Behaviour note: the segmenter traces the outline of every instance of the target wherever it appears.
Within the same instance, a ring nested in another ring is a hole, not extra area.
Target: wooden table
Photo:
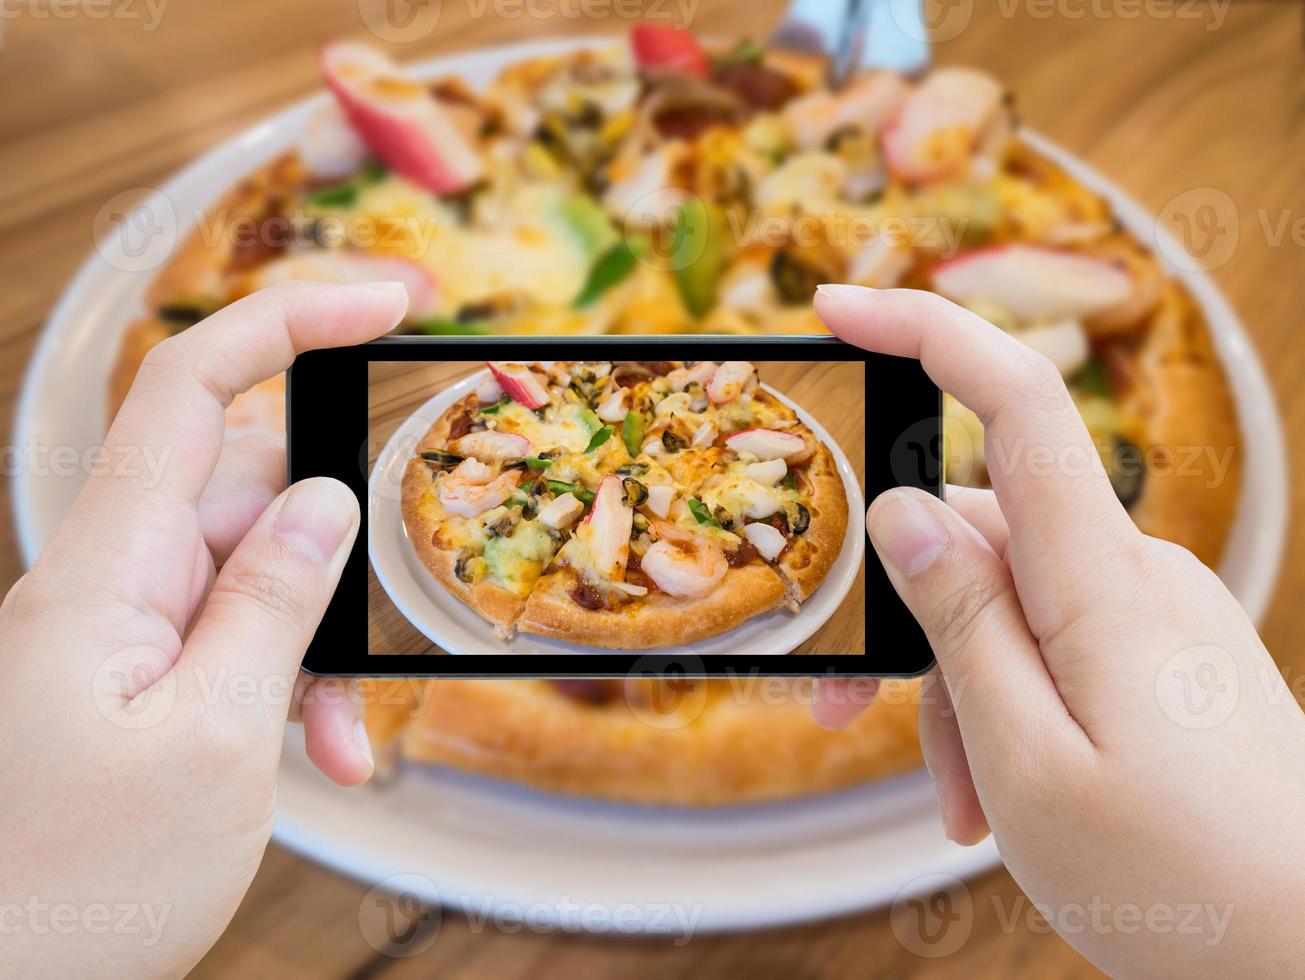
[[[761,380],[797,402],[821,424],[845,453],[854,473],[864,474],[864,415],[860,408],[865,388],[864,365],[858,362],[757,362]],[[484,367],[481,362],[375,362],[368,365],[368,473],[395,430],[425,402],[455,382]],[[368,565],[368,652],[373,653],[443,653],[399,612]],[[863,563],[854,585],[833,616],[793,652],[801,654],[825,653],[838,654],[860,653],[865,647],[865,587]]]
[[[1250,0],[1229,4],[961,2],[948,5],[937,60],[988,67],[1016,90],[1023,119],[1112,176],[1156,214],[1183,192],[1204,189],[1224,204],[1214,234],[1239,230],[1237,247],[1213,273],[1247,323],[1278,393],[1291,443],[1305,438],[1305,345],[1300,342],[1302,248],[1300,187],[1305,186],[1301,7],[1294,3]],[[153,185],[198,154],[272,111],[319,88],[314,55],[321,41],[343,35],[373,41],[356,3],[297,0],[166,3],[155,26],[143,0],[122,0],[53,17],[48,2],[6,3],[0,82],[0,411],[9,424],[24,366],[49,309],[91,246],[92,219],[108,197],[125,189]],[[962,949],[943,959],[920,958],[898,942],[883,911],[759,934],[697,937],[688,944],[475,930],[465,919],[449,913],[434,946],[413,960],[385,957],[364,941],[356,923],[365,888],[274,847],[229,931],[197,971],[202,976],[649,976],[673,973],[827,976],[1005,976],[1027,972],[1069,977],[1094,973],[1065,943],[1022,914],[1005,927],[1021,896],[1011,878],[1001,871],[970,883],[974,929]],[[395,50],[407,59],[535,36],[621,31],[625,20],[564,14],[628,9],[628,4],[578,0],[444,0],[437,31]],[[1261,631],[1286,672],[1305,668],[1305,529],[1293,523],[1280,587]],[[783,2],[704,2],[691,23],[700,32],[765,34]],[[12,530],[0,527],[0,583],[20,573]],[[1294,510],[1299,514],[1305,482],[1299,457],[1293,461]],[[675,17],[679,4],[648,1],[649,11]],[[363,13],[375,16],[382,0],[360,0]]]

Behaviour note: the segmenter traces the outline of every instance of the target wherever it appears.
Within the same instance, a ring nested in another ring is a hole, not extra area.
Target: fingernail
[[[945,835],[947,839],[955,843],[962,843],[957,837],[949,816],[950,812],[947,802],[947,796],[944,784],[936,779],[934,785],[938,806],[943,825]]]
[[[909,494],[896,491],[871,508],[870,536],[879,550],[903,575],[912,576],[926,569],[942,552],[950,539],[947,531],[934,515],[932,508],[929,504]]]
[[[406,289],[405,285],[399,281],[373,281],[358,284],[366,288],[382,291],[390,291],[398,289]]]
[[[972,840],[969,836],[960,832],[950,807],[947,803],[947,785],[934,778],[933,783],[933,792],[938,798],[938,813],[942,814],[942,831],[953,844],[959,844],[964,848],[983,840],[985,834],[980,834],[976,840]]]
[[[353,495],[345,486],[334,480],[312,479],[294,485],[290,490],[274,522],[273,530],[275,534],[320,561],[329,561],[338,551],[356,520],[357,506]]]
[[[865,286],[833,283],[834,284],[821,284],[817,286],[816,292],[820,295],[835,299],[855,299],[877,292],[874,288]]]
[[[364,757],[370,766],[374,768],[374,759],[373,752],[364,721],[360,719],[355,723],[354,730],[354,738],[360,752]]]

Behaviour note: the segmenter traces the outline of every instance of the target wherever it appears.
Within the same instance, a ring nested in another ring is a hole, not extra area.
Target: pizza
[[[419,441],[403,475],[401,502],[407,537],[431,575],[508,639],[517,631],[603,648],[644,649],[688,644],[727,632],[756,616],[783,608],[794,612],[816,590],[839,555],[848,524],[848,501],[833,453],[787,404],[760,383],[758,367],[748,361],[491,363],[476,388],[450,406]]]
[[[626,39],[509,64],[487,87],[473,88],[459,77],[417,78],[378,53],[351,43],[326,46],[321,69],[335,100],[317,111],[291,147],[215,195],[215,205],[150,284],[140,318],[124,333],[108,396],[112,415],[149,347],[253,289],[285,279],[399,279],[409,287],[410,314],[400,331],[431,334],[628,333],[796,333],[824,330],[811,310],[811,291],[821,281],[930,289],[970,308],[1050,357],[1062,371],[1124,506],[1143,530],[1186,546],[1210,566],[1218,566],[1236,511],[1241,480],[1240,432],[1230,389],[1200,306],[1146,245],[1117,223],[1108,203],[1022,136],[1010,92],[983,72],[948,65],[912,81],[883,71],[863,71],[838,92],[829,90],[821,61],[748,43],[705,46],[688,33],[639,24]],[[606,724],[606,710],[525,681],[495,684],[495,696],[529,705],[529,718],[553,717],[575,739]],[[949,482],[985,487],[988,466],[981,420],[948,398],[944,418]],[[510,774],[529,770],[535,750],[507,735],[490,750],[470,735],[462,761]],[[240,420],[281,428],[283,390],[278,378],[236,401]],[[595,778],[574,774],[564,780],[599,793],[621,763],[618,739],[609,760],[582,753]],[[447,716],[420,714],[412,727],[464,737]],[[768,706],[750,713],[758,739],[781,709]],[[404,749],[427,758],[415,733]],[[803,791],[800,771],[783,791]]]
[[[411,299],[403,331],[428,334],[824,332],[809,301],[819,281],[931,289],[967,306],[1049,356],[1061,368],[1123,501],[1142,529],[1187,546],[1211,566],[1218,562],[1235,510],[1240,482],[1239,431],[1230,392],[1200,309],[1144,245],[1119,227],[1106,203],[1019,137],[1009,93],[982,71],[944,66],[913,82],[886,71],[863,71],[838,92],[828,90],[820,61],[747,43],[706,49],[689,33],[640,24],[626,41],[513,63],[480,92],[455,77],[419,81],[376,51],[350,42],[325,46],[321,71],[335,98],[313,116],[294,145],[231,188],[157,276],[147,295],[148,313],[128,330],[111,384],[116,405],[151,345],[253,289],[290,278],[403,281]],[[980,421],[948,399],[946,427],[952,482],[986,486],[987,472]],[[276,380],[254,398],[271,405],[284,397]]]

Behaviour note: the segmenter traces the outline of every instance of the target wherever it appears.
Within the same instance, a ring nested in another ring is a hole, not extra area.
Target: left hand
[[[24,975],[183,975],[224,930],[261,860],[272,827],[277,769],[287,715],[303,719],[309,756],[326,775],[347,786],[365,782],[373,767],[356,697],[342,682],[299,678],[299,663],[333,591],[361,523],[353,491],[331,479],[306,480],[284,491],[284,451],[252,437],[223,446],[224,410],[236,394],[286,369],[301,350],[361,343],[390,330],[406,312],[407,296],[398,282],[349,286],[289,282],[241,300],[150,351],[104,443],[105,459],[127,462],[127,472],[94,474],[29,573],[11,589],[0,608],[0,737],[0,907],[22,910],[0,935],[0,962]],[[135,930],[91,928],[91,909],[135,909]],[[88,925],[70,930],[52,928],[52,909],[67,906]]]

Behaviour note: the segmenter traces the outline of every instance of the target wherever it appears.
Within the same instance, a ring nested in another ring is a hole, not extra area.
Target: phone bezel
[[[528,677],[715,676],[735,675],[912,677],[931,669],[934,657],[917,623],[895,593],[872,547],[865,554],[867,652],[862,654],[693,656],[652,651],[562,655],[464,654],[367,654],[367,528],[368,442],[366,365],[371,361],[434,360],[840,360],[866,363],[865,488],[867,501],[893,486],[914,486],[942,497],[941,394],[915,360],[867,352],[828,336],[674,336],[388,337],[360,346],[312,351],[299,356],[287,375],[287,469],[290,482],[314,476],[331,476],[347,484],[358,497],[363,522],[337,589],[304,660],[304,670],[318,676]]]

